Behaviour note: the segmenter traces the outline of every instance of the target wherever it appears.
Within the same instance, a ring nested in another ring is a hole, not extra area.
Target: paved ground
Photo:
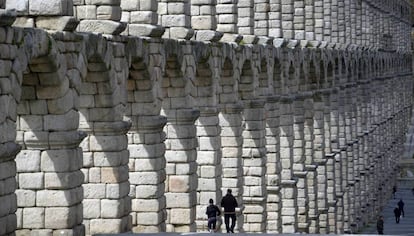
[[[387,205],[384,209],[382,213],[384,217],[384,234],[391,235],[414,235],[414,196],[410,189],[397,189],[396,198],[389,201]],[[394,215],[393,210],[397,205],[397,202],[402,198],[405,204],[404,209],[405,213],[405,217],[402,217],[399,224],[396,223]],[[376,226],[377,225],[373,224],[367,228],[362,231],[363,234],[377,234]]]
[[[384,233],[387,235],[414,235],[414,196],[411,191],[411,189],[397,189],[396,198],[389,201],[387,205],[384,209],[382,213],[384,217]],[[203,235],[213,235],[208,233],[167,233],[145,234],[138,234],[126,233],[124,234],[116,234],[122,236],[170,236]],[[405,217],[401,218],[400,223],[396,224],[394,215],[393,210],[401,197],[405,204]],[[363,230],[359,235],[373,235],[377,234],[376,228],[376,224],[374,223]],[[237,236],[253,236],[258,234],[237,233]],[[259,234],[262,236],[273,236],[276,234]],[[110,236],[107,234],[101,234],[98,236]],[[287,234],[277,234],[282,236]],[[218,234],[224,234],[222,233],[215,233]]]

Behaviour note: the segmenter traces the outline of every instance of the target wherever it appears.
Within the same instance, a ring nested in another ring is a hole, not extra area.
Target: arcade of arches
[[[411,5],[406,0],[239,0],[237,5],[234,1],[192,0],[171,1],[165,0],[0,0],[0,235],[91,235],[100,233],[147,232],[193,232],[206,230],[205,209],[210,198],[219,202],[226,189],[231,188],[240,205],[237,215],[236,232],[301,233],[339,234],[356,232],[377,217],[389,198],[398,173],[398,160],[404,148],[405,135],[411,120],[413,85],[411,46]]]

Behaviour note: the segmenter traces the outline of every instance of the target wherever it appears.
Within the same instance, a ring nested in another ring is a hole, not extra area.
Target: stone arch
[[[54,38],[43,31],[16,29],[9,29],[15,31],[14,42],[17,49],[15,53],[19,56],[8,62],[4,66],[10,65],[12,73],[10,77],[11,86],[17,105],[17,109],[6,123],[8,125],[9,121],[16,121],[17,137],[16,132],[11,130],[6,134],[5,129],[0,132],[7,137],[15,136],[17,143],[21,145],[22,151],[16,156],[17,204],[17,232],[22,232],[36,234],[45,230],[55,234],[63,232],[69,234],[84,234],[84,228],[82,221],[82,206],[83,192],[81,187],[83,176],[80,170],[82,163],[82,154],[79,144],[84,137],[82,133],[78,132],[79,118],[77,110],[77,104],[79,73],[80,69],[76,67],[76,59],[70,56],[72,52],[66,47],[65,40],[58,37]],[[10,201],[11,210],[15,204]],[[6,198],[1,201],[8,202]],[[56,46],[59,40],[60,46]]]
[[[128,162],[129,158],[127,133],[132,123],[124,120],[127,101],[126,82],[125,76],[128,75],[128,63],[125,56],[125,45],[108,39],[101,35],[92,34],[85,38],[84,53],[82,60],[86,67],[85,75],[82,79],[79,110],[80,116],[80,129],[88,134],[87,138],[81,144],[83,151],[83,171],[85,175],[83,187],[84,191],[84,223],[86,227],[86,234],[109,233],[120,233],[130,231],[129,221],[130,217],[131,205],[129,194],[130,185],[129,181]]]

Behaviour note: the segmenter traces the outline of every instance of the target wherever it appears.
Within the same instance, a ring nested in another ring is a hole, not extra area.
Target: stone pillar
[[[348,172],[348,168],[347,151],[346,153],[347,148],[346,125],[345,110],[347,97],[345,92],[346,88],[344,85],[340,85],[339,89],[338,104],[338,125],[339,129],[338,131],[340,154],[340,158],[339,162],[341,163],[342,182],[343,210],[343,230],[346,234],[346,232],[350,232],[349,213],[349,193]]]
[[[16,9],[18,17],[16,21],[14,22],[14,26],[20,27],[35,28],[42,28],[47,30],[64,31],[74,31],[79,23],[74,16],[73,7],[73,0],[59,0],[41,1],[19,0],[5,0],[5,9]]]
[[[294,38],[297,40],[304,40],[305,38],[305,13],[306,15],[305,6],[305,1],[303,0],[294,0],[294,13],[293,22],[294,34]]]
[[[202,0],[197,1],[191,0],[191,25],[195,32],[195,40],[200,41],[216,41],[220,40],[223,35],[223,33],[217,31],[217,19],[216,4],[217,6],[216,0],[208,0],[207,2]]]
[[[130,205],[131,200],[128,195],[130,186],[129,184],[128,163],[129,152],[127,150],[128,143],[126,134],[130,127],[130,123],[122,121],[97,121],[101,118],[91,116],[89,121],[92,125],[90,130],[82,129],[91,134],[82,144],[82,148],[84,153],[83,170],[85,177],[83,186],[84,198],[83,204],[84,214],[84,219],[83,223],[86,228],[86,234],[90,235],[98,233],[120,233],[130,231]],[[92,108],[96,114],[100,114],[107,108]]]
[[[77,31],[84,32],[93,32],[97,33],[117,35],[124,31],[127,24],[124,22],[120,22],[122,14],[122,10],[120,5],[121,1],[90,1],[74,0],[73,5],[74,15],[78,21],[80,21]]]
[[[351,24],[352,24],[351,19],[351,1],[353,0],[344,0],[344,13],[345,35],[345,44],[347,45],[351,44],[352,33]]]
[[[165,28],[164,38],[183,39],[190,39],[194,35],[194,31],[191,27],[191,9],[190,0],[158,0],[158,12],[159,16],[158,20],[159,24]]]
[[[324,136],[325,142],[324,146],[325,150],[326,168],[326,178],[327,218],[327,233],[336,233],[336,225],[337,221],[336,216],[336,209],[335,182],[335,175],[336,177],[335,168],[335,154],[331,146],[332,141],[331,130],[331,122],[332,118],[331,115],[332,111],[331,102],[331,94],[332,90],[330,88],[322,92],[322,100],[324,104]]]
[[[358,1],[354,3],[356,4],[355,5],[356,25],[355,33],[356,31],[356,44],[362,46],[362,9],[362,1]]]
[[[340,34],[339,27],[339,4],[340,0],[331,0],[331,41],[333,43],[339,43],[339,32]]]
[[[268,43],[269,37],[269,33],[270,29],[269,25],[270,7],[270,0],[255,0],[254,3],[254,35],[258,36],[259,38],[259,43]]]
[[[283,38],[288,39],[293,39],[294,37],[294,21],[293,23],[294,15],[294,0],[283,0],[285,1],[281,1],[281,12],[280,10],[281,16],[281,22]]]
[[[217,31],[224,33],[221,41],[226,42],[237,42],[237,43],[241,41],[242,37],[239,33],[238,27],[237,22],[238,24],[238,14],[237,1],[218,0],[216,8],[217,14]]]
[[[323,0],[315,0],[314,3],[314,24],[315,40],[320,41],[320,42],[323,41],[323,30],[324,22],[323,9],[324,11],[323,4]]]
[[[128,1],[121,1],[122,15],[121,21],[127,23],[126,29],[123,34],[135,36],[160,37],[164,34],[165,29],[158,24],[158,0],[130,0]]]
[[[323,41],[327,41],[325,42],[330,43],[332,42],[331,36],[332,38],[332,15],[331,11],[333,10],[332,4],[332,0],[323,0]]]
[[[197,217],[197,229],[205,231],[206,229],[206,209],[209,203],[210,197],[219,207],[222,196],[221,188],[222,184],[222,166],[221,162],[222,156],[219,121],[218,114],[218,109],[214,107],[202,107],[200,110],[200,116],[196,123],[198,140],[199,145],[197,153],[198,175]]]
[[[167,173],[166,186],[166,191],[167,225],[167,232],[193,232],[197,229],[195,221],[196,217],[197,181],[197,165],[196,161],[197,157],[197,152],[196,129],[195,122],[201,112],[197,110],[181,108],[176,110],[166,110],[168,122],[165,127],[166,137],[166,152],[165,154],[167,163],[166,168]]]
[[[339,0],[338,3],[338,42],[341,44],[345,44],[346,40],[346,26],[347,28],[346,21],[346,16],[345,5],[345,1]]]
[[[315,40],[315,29],[314,10],[314,1],[312,0],[305,0],[305,39],[309,41],[311,41]]]
[[[282,167],[281,174],[281,207],[282,233],[293,233],[297,231],[297,193],[296,182],[293,178],[293,125],[292,114],[293,116],[292,97],[285,96],[281,97],[279,110],[280,112],[280,123],[279,127],[280,139],[280,159]]]
[[[165,136],[163,129],[167,121],[165,117],[154,115],[138,115],[132,118],[133,126],[128,134],[129,138],[128,150],[130,154],[129,159],[130,191],[130,196],[132,200],[131,214],[132,218],[132,231],[136,233],[148,232],[165,232],[166,228],[165,222],[166,206],[166,199],[164,195],[166,173],[165,169],[166,161],[164,156],[165,152],[165,143],[164,145]]]
[[[226,104],[221,110],[219,117],[221,130],[222,156],[223,175],[222,176],[222,191],[223,193],[227,192],[227,189],[232,189],[238,203],[240,210],[237,214],[236,231],[240,231],[242,229],[244,222],[244,218],[242,214],[243,206],[242,198],[243,194],[243,183],[242,154],[243,139],[242,136],[242,117],[241,112],[243,111],[243,107],[237,104]]]
[[[314,94],[314,122],[313,126],[314,134],[314,161],[317,165],[316,171],[317,177],[317,198],[318,206],[319,228],[319,233],[324,234],[328,233],[328,222],[327,215],[328,211],[327,200],[326,160],[325,156],[324,117],[324,104],[322,99],[322,95],[319,91],[318,93]]]
[[[269,37],[280,38],[284,37],[283,36],[282,27],[282,15],[281,17],[282,7],[281,0],[269,0],[270,9],[269,16]]]
[[[247,44],[253,44],[257,43],[258,38],[254,35],[254,5],[255,5],[253,0],[240,0],[237,4],[238,11],[237,18],[238,33],[243,36],[243,42]]]
[[[244,101],[244,106],[245,108],[243,113],[244,119],[244,129],[242,134],[243,138],[243,148],[242,152],[244,180],[243,190],[244,220],[243,230],[246,232],[264,232],[266,227],[267,210],[266,207],[266,197],[267,197],[265,180],[266,168],[265,130],[265,112],[264,108],[265,102],[264,100],[253,100],[251,101]]]
[[[305,124],[305,112],[304,101],[306,98],[307,94],[298,94],[293,102],[293,174],[297,182],[297,209],[298,232],[307,233],[309,226],[308,214],[309,210],[308,204],[309,204],[307,188],[307,178],[306,180],[307,173],[305,170],[305,132],[304,128]]]
[[[267,101],[266,136],[266,140],[267,160],[266,164],[267,186],[267,207],[266,205],[267,213],[267,224],[266,231],[270,233],[281,233],[281,210],[280,187],[280,174],[281,168],[279,146],[279,107],[278,105],[279,97],[268,97]]]
[[[319,233],[318,203],[317,198],[317,183],[316,166],[314,160],[314,130],[313,126],[314,120],[314,113],[313,94],[310,94],[311,96],[305,98],[304,103],[305,114],[304,133],[305,159],[305,167],[307,172],[306,181],[306,187],[308,206],[308,233],[311,233],[315,234]]]

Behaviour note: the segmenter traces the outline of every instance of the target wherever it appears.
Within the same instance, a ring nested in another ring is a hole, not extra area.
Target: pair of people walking
[[[400,200],[397,204],[397,205],[394,209],[394,214],[396,223],[399,224],[400,220],[400,216],[405,217],[404,206],[405,205],[402,199],[400,199]]]
[[[227,234],[228,233],[234,233],[234,230],[236,222],[236,210],[235,210],[238,205],[237,201],[233,195],[232,194],[232,190],[228,188],[227,193],[221,200],[221,205],[224,209],[224,220],[226,227]],[[206,213],[208,217],[208,226],[209,232],[216,232],[216,228],[217,216],[221,216],[221,212],[218,206],[214,205],[214,203],[213,199],[209,199],[209,205],[207,208]]]

